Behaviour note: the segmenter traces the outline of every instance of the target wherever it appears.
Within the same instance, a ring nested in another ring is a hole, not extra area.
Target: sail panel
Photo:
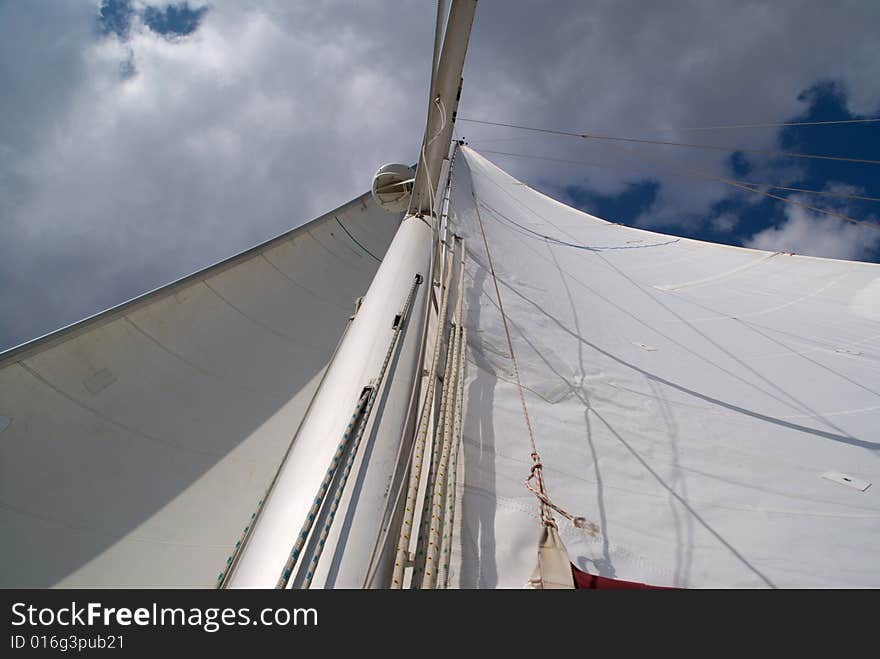
[[[463,436],[464,490],[452,584],[464,587],[523,587],[533,569],[539,528],[537,500],[523,486],[531,465],[529,442],[480,227],[482,219],[521,372],[524,394],[551,499],[571,513],[588,519],[582,529],[556,516],[574,566],[605,578],[678,587],[880,586],[874,548],[880,515],[880,315],[880,269],[878,265],[758,251],[679,238],[608,222],[563,205],[520,183],[466,146],[456,161],[450,215],[453,230],[464,236],[468,248],[466,321],[470,339]],[[830,471],[873,484],[863,491],[822,476]]]
[[[11,421],[0,434],[0,528],[3,536],[1,586],[6,587],[211,587],[272,480],[359,296],[364,294],[402,218],[379,209],[367,194],[332,212],[242,254],[126,304],[0,356],[0,414]]]

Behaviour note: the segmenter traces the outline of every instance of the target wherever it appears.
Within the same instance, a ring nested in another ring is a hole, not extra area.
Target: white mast
[[[378,564],[372,584],[381,584],[389,565],[396,532],[387,533],[387,546],[378,547],[378,560],[373,551],[381,527],[396,522],[386,519],[408,464],[408,416],[413,388],[417,387],[420,347],[431,278],[432,223],[437,221],[434,200],[444,159],[448,153],[460,89],[462,69],[477,0],[454,0],[451,6],[443,48],[434,76],[432,98],[410,207],[332,363],[253,528],[237,557],[226,584],[230,587],[299,587],[303,585],[357,587],[364,585],[372,564]],[[341,476],[333,476],[355,441],[345,434],[358,432],[357,404],[367,386],[376,388],[377,403],[361,431],[366,439],[352,465],[352,482],[340,486]],[[327,511],[335,487],[339,501],[331,516]],[[388,354],[394,357],[382,381],[378,381]],[[410,291],[414,291],[407,317],[401,319]],[[407,323],[396,340],[396,323]]]

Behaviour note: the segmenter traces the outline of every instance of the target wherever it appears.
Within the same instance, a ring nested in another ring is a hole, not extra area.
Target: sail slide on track
[[[0,354],[0,554],[2,587],[212,587],[267,490],[360,296],[365,293],[400,223],[401,214],[387,213],[367,194],[313,221],[228,260],[58,332]]]
[[[464,324],[469,337],[462,434],[463,492],[449,587],[522,587],[535,566],[539,505],[523,483],[531,467],[529,441],[485,248],[490,250],[549,496],[563,509],[586,520],[577,526],[558,516],[559,530],[574,566],[590,574],[666,587],[880,587],[876,545],[880,516],[880,265],[798,256],[699,242],[610,223],[566,206],[517,181],[468,147],[462,147],[455,163],[449,215],[451,229],[468,245]]]

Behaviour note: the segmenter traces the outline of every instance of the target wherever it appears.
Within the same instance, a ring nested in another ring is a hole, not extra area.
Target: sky
[[[331,210],[368,189],[374,171],[387,162],[414,163],[424,127],[436,4],[427,0],[370,1],[205,0],[0,0],[0,349],[14,346],[205,267]],[[465,72],[459,117],[572,131],[724,146],[880,159],[880,124],[701,130],[689,129],[730,124],[836,120],[880,117],[880,2],[862,1],[565,0],[479,0]],[[829,257],[880,262],[880,232],[709,180],[705,176],[880,198],[880,165],[774,157],[751,153],[599,142],[458,121],[457,134],[510,173],[549,195],[611,221],[729,244]],[[774,190],[795,200],[867,221],[880,222],[880,203]]]

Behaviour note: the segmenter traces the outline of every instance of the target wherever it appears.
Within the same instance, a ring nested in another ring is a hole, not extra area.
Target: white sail
[[[157,291],[0,355],[0,586],[228,587],[571,587],[568,562],[593,575],[665,587],[880,586],[874,547],[880,516],[880,266],[710,244],[609,223],[543,196],[465,146],[458,147],[447,190],[436,190],[450,169],[446,155],[461,91],[461,74],[476,1],[453,0],[435,71],[417,171],[395,166],[392,190],[411,191],[407,214],[387,213],[366,195],[293,231]],[[538,463],[546,485],[544,514],[553,503],[559,533],[540,523],[542,507],[524,483]]]
[[[386,213],[367,194],[288,233],[190,277],[0,356],[0,481],[1,586],[213,587],[279,466],[359,296],[364,294],[399,225],[401,215]]]
[[[470,345],[463,432],[464,490],[451,584],[463,587],[523,587],[534,567],[538,532],[538,503],[523,484],[531,466],[529,442],[480,226],[484,227],[521,374],[525,399],[550,496],[559,507],[588,520],[582,529],[556,516],[572,562],[582,570],[607,577],[679,587],[880,586],[876,555],[880,507],[880,265],[772,253],[689,240],[610,223],[565,206],[519,182],[465,146],[455,164],[450,223],[467,245],[466,317]]]

